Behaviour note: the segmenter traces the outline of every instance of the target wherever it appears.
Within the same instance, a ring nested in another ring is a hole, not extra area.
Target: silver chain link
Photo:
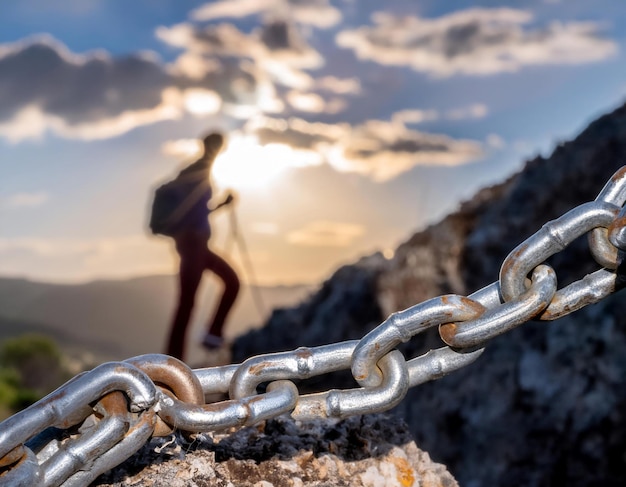
[[[499,280],[468,296],[442,295],[395,313],[361,339],[256,356],[238,364],[192,370],[178,359],[158,354],[148,354],[120,362],[105,363],[88,372],[80,374],[38,402],[0,423],[0,484],[10,486],[85,486],[135,453],[154,436],[167,436],[177,429],[187,435],[250,425],[288,413],[295,419],[343,417],[389,410],[401,402],[409,388],[442,377],[477,360],[491,339],[533,319],[554,320],[602,299],[624,286],[624,279],[618,272],[626,245],[626,165],[612,176],[594,202],[584,203],[545,225],[510,253],[501,266]],[[544,262],[587,233],[590,251],[600,269],[558,290],[556,272]],[[349,390],[332,390],[301,395],[293,381],[350,369],[357,386]],[[436,325],[445,346],[408,360],[395,347]],[[230,399],[207,403],[204,398],[226,393]],[[258,385],[268,384],[264,393],[257,393]]]

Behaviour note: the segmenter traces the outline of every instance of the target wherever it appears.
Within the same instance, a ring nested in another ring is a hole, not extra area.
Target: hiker
[[[224,142],[223,136],[219,133],[212,133],[203,138],[203,153],[201,157],[181,171],[174,181],[165,184],[172,186],[173,190],[184,194],[184,198],[180,196],[178,207],[167,216],[167,228],[155,229],[151,220],[152,233],[161,233],[173,237],[180,259],[178,303],[172,321],[166,350],[167,354],[183,360],[185,353],[186,334],[195,300],[196,293],[205,270],[211,270],[223,283],[223,293],[201,342],[204,347],[210,350],[218,349],[224,344],[223,329],[227,317],[237,297],[240,286],[237,274],[225,260],[210,249],[209,244],[211,229],[208,218],[210,213],[224,206],[232,204],[234,198],[232,193],[228,193],[222,202],[211,208],[209,204],[212,197],[212,189],[210,179],[212,165]],[[156,219],[154,207],[158,204],[155,197],[152,219]]]

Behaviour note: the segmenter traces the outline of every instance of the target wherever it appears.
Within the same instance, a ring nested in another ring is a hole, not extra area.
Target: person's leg
[[[221,338],[223,334],[223,328],[227,317],[236,299],[239,292],[240,286],[239,278],[233,268],[223,259],[218,255],[207,248],[206,261],[205,268],[215,273],[223,281],[223,292],[216,310],[211,321],[209,323],[206,332]]]
[[[204,255],[203,248],[199,247],[197,243],[189,239],[181,239],[176,241],[176,247],[180,257],[179,288],[179,293],[178,304],[171,324],[166,353],[181,360],[184,360],[186,334],[194,304],[196,292],[201,279],[204,268]]]

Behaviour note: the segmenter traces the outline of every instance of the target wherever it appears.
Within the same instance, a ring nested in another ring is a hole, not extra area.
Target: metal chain
[[[626,165],[611,177],[594,202],[584,203],[544,226],[510,253],[501,266],[499,280],[467,297],[456,295],[439,296],[395,313],[361,339],[252,357],[239,364],[193,370],[177,359],[159,354],[149,354],[122,361],[103,364],[74,378],[38,402],[0,423],[0,484],[10,486],[88,486],[96,477],[126,460],[154,436],[167,436],[177,429],[187,435],[250,425],[287,413],[296,419],[343,417],[389,410],[402,401],[409,388],[442,377],[477,360],[491,339],[533,319],[554,320],[600,300],[626,286],[626,281],[620,271],[626,246]],[[556,272],[544,262],[587,233],[590,251],[600,269],[558,290]],[[357,385],[351,390],[332,390],[301,395],[293,381],[350,369]],[[395,347],[434,326],[446,346],[408,360]],[[216,394],[228,394],[229,400],[206,403],[204,398]],[[256,393],[259,385],[267,383],[266,392]]]

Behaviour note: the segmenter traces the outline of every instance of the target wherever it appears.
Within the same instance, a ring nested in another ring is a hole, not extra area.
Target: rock
[[[366,415],[335,422],[327,420],[296,422],[288,417],[280,417],[255,427],[248,427],[230,434],[202,434],[191,444],[186,443],[179,435],[154,439],[134,456],[116,469],[100,477],[93,486],[154,487],[165,485],[172,487],[324,487],[342,486],[349,487],[458,487],[457,483],[444,466],[433,462],[428,454],[418,449],[403,421],[386,415]]]
[[[538,487],[547,485],[622,486],[626,477],[626,304],[623,291],[554,322],[531,322],[492,340],[478,361],[440,380],[411,389],[394,413],[406,420],[417,443],[438,461],[447,465],[463,487]],[[549,158],[537,157],[527,162],[523,170],[497,186],[482,190],[456,212],[410,238],[398,248],[390,261],[374,256],[345,267],[327,280],[321,291],[297,307],[280,311],[270,318],[271,340],[263,340],[264,328],[235,342],[233,360],[239,363],[248,356],[270,351],[275,339],[282,351],[319,344],[317,338],[327,336],[327,343],[341,339],[360,338],[391,313],[436,296],[451,293],[467,295],[498,279],[501,263],[510,252],[545,223],[559,217],[581,203],[592,201],[612,174],[626,162],[626,104],[592,123],[573,141],[560,144]],[[556,271],[560,288],[600,268],[590,256],[586,237],[575,240],[568,248],[547,260]],[[408,359],[443,345],[435,328],[398,347]],[[321,389],[354,387],[354,380],[349,374],[321,379],[318,385]]]

